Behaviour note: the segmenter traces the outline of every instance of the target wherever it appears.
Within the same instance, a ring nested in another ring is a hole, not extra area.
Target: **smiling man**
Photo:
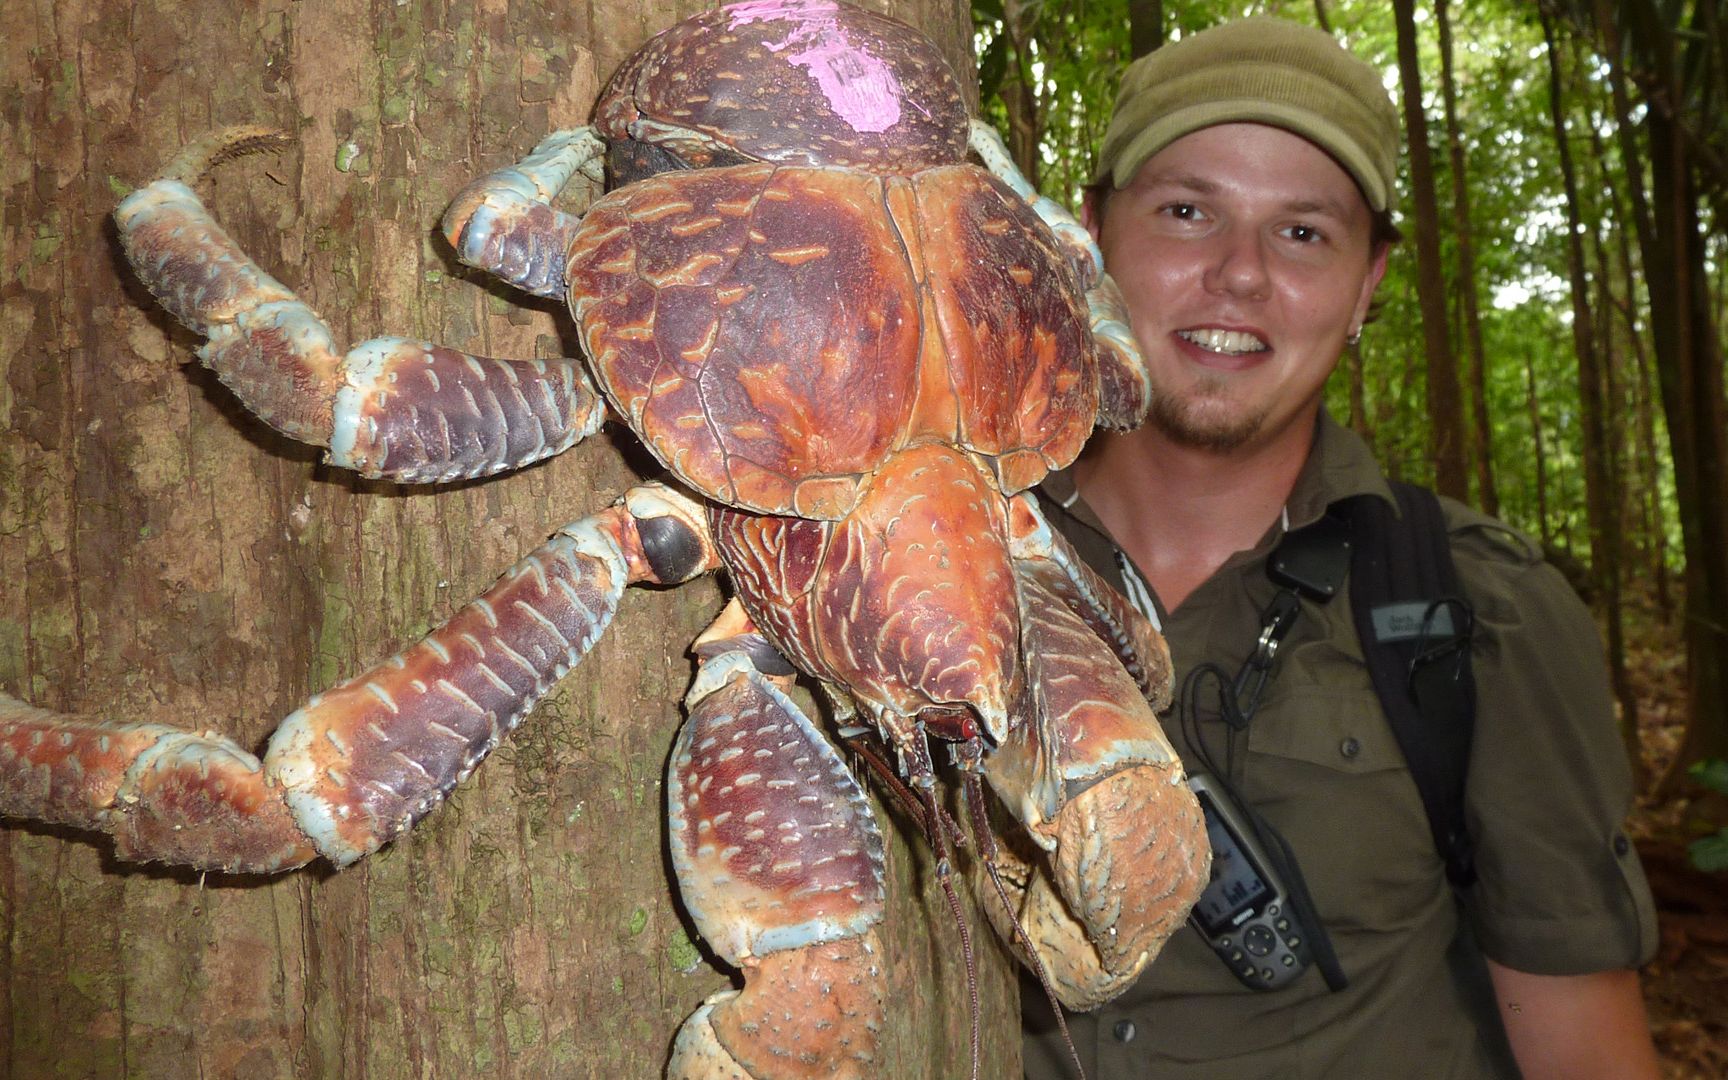
[[[1447,542],[1475,619],[1471,653],[1478,705],[1464,801],[1478,880],[1454,891],[1407,763],[1370,680],[1347,594],[1326,604],[1304,601],[1245,727],[1221,721],[1220,692],[1244,668],[1277,590],[1265,564],[1280,540],[1352,499],[1393,499],[1366,446],[1323,412],[1323,387],[1345,347],[1362,331],[1392,243],[1399,123],[1378,74],[1320,31],[1273,19],[1247,19],[1195,35],[1138,61],[1127,72],[1085,210],[1145,353],[1154,395],[1148,424],[1101,441],[1045,495],[1068,509],[1064,528],[1094,563],[1154,610],[1172,646],[1180,695],[1165,721],[1191,772],[1212,774],[1286,844],[1313,900],[1307,936],[1330,943],[1344,979],[1306,970],[1273,989],[1250,988],[1193,927],[1176,935],[1134,988],[1096,1012],[1067,1020],[1090,1077],[1344,1079],[1655,1077],[1656,1068],[1635,970],[1655,949],[1652,903],[1622,826],[1632,792],[1591,616],[1525,537],[1456,503],[1442,500]],[[1036,988],[1027,991],[1029,1077],[1073,1075],[1068,1050]]]

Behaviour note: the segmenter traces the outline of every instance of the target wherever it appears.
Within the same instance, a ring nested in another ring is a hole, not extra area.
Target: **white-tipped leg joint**
[[[603,182],[604,141],[590,128],[553,132],[521,161],[480,178],[461,192],[446,211],[442,229],[462,262],[487,271],[532,294],[557,298],[565,292],[564,260],[580,219],[553,208],[551,203],[578,172],[598,183]]]

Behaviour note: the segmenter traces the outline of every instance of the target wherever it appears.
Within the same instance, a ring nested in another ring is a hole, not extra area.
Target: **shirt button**
[[[1347,759],[1353,759],[1360,753],[1361,747],[1359,740],[1354,737],[1347,737],[1341,741],[1339,749],[1342,756]]]
[[[1136,1026],[1133,1021],[1125,1019],[1116,1022],[1112,1029],[1114,1037],[1120,1042],[1125,1043],[1131,1042],[1136,1037]]]
[[[1625,856],[1630,849],[1631,845],[1629,840],[1622,832],[1615,835],[1613,842],[1613,848],[1617,856]]]

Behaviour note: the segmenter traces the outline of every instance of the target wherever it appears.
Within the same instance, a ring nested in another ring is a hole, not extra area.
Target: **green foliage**
[[[1716,759],[1709,759],[1691,764],[1688,770],[1689,775],[1698,783],[1719,794],[1728,795],[1728,760]]]
[[[1716,872],[1728,870],[1728,828],[1723,828],[1715,834],[1692,842],[1688,849],[1689,857],[1694,866],[1703,871]],[[1728,795],[1728,761],[1720,759],[1709,759],[1693,763],[1688,770],[1689,775],[1697,782],[1719,794]]]
[[[983,114],[1012,141],[1014,111],[1009,99],[1029,88],[1035,115],[1028,118],[1039,134],[1038,174],[1031,178],[1042,190],[1077,207],[1079,189],[1090,180],[1096,148],[1102,139],[1114,99],[1117,77],[1130,57],[1126,0],[1032,0],[1026,3],[1000,0],[974,0],[973,13],[980,72],[980,94]]]

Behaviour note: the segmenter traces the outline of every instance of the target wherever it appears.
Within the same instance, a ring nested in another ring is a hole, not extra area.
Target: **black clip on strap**
[[[1420,700],[1421,688],[1425,678],[1432,678],[1429,672],[1442,661],[1451,660],[1451,670],[1440,675],[1443,680],[1452,683],[1460,682],[1464,676],[1474,633],[1474,611],[1471,605],[1457,597],[1443,597],[1432,602],[1425,611],[1415,653],[1409,664],[1408,687]],[[1442,611],[1450,615],[1450,624],[1439,623]],[[1448,627],[1450,634],[1436,629],[1444,625]]]
[[[1224,718],[1236,731],[1245,728],[1255,711],[1269,678],[1280,645],[1299,615],[1301,599],[1323,604],[1337,595],[1350,569],[1352,553],[1349,524],[1330,512],[1309,526],[1286,532],[1267,561],[1268,574],[1280,590],[1262,613],[1262,627],[1253,654],[1245,661],[1234,683],[1234,702],[1227,702]]]
[[[1237,731],[1245,729],[1257,707],[1282,641],[1300,613],[1300,601],[1295,591],[1285,587],[1278,592],[1262,614],[1262,627],[1253,652],[1238,671],[1233,687],[1234,693],[1225,699],[1224,720]]]

